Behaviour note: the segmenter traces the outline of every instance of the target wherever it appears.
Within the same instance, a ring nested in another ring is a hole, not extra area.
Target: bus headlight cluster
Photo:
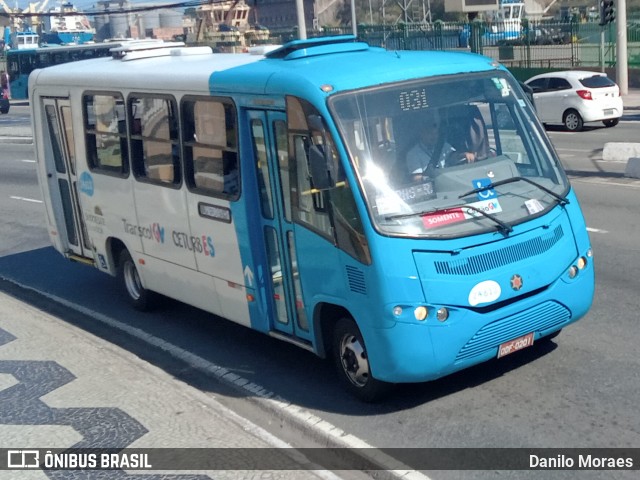
[[[586,256],[582,256],[578,258],[578,259],[575,265],[573,265],[569,268],[568,273],[569,278],[571,279],[575,278],[578,274],[580,270],[582,270],[587,267],[588,262]],[[592,255],[591,249],[587,252],[587,256],[591,257]]]
[[[416,306],[413,311],[414,318],[419,321],[424,321],[428,315],[428,311],[427,307],[423,306]],[[394,316],[397,318],[401,317],[404,311],[403,306],[395,306],[392,311]]]

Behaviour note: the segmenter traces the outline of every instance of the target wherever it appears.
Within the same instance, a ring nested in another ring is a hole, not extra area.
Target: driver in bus
[[[432,176],[431,174],[435,168],[441,168],[463,162],[471,163],[475,161],[474,153],[468,152],[458,155],[456,149],[446,141],[442,128],[441,118],[437,110],[433,109],[429,109],[422,123],[418,141],[407,153],[406,162],[409,173],[413,180],[418,181],[426,176]]]

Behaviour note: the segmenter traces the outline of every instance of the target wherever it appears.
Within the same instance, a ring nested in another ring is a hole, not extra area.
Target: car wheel
[[[156,297],[155,293],[143,287],[142,283],[135,264],[130,254],[127,250],[123,250],[120,255],[118,273],[120,280],[130,304],[136,309],[142,311],[150,310],[153,306]]]
[[[572,109],[565,112],[563,119],[564,124],[566,129],[570,131],[579,131],[583,129],[584,122],[580,114],[575,110]]]
[[[616,126],[619,122],[619,118],[615,118],[615,119],[604,120],[603,122],[604,126],[608,128]]]
[[[364,402],[374,402],[381,399],[389,392],[391,384],[377,380],[371,375],[367,352],[362,335],[354,321],[348,318],[342,318],[337,322],[333,334],[332,355],[337,372],[341,382],[348,392]]]

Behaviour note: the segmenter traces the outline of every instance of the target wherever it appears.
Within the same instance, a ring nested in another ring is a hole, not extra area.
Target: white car
[[[620,118],[623,114],[623,103],[619,88],[616,84],[603,73],[588,71],[579,71],[564,71],[547,73],[535,76],[525,82],[533,91],[533,97],[537,114],[543,124],[563,124],[569,131],[580,131],[586,122],[602,121],[606,127],[612,127],[618,124]]]

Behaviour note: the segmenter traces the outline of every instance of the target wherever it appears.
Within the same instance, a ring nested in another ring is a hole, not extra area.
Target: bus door
[[[311,338],[304,307],[296,250],[293,224],[291,218],[290,181],[290,172],[287,147],[287,126],[285,113],[266,111],[249,111],[249,118],[253,147],[255,155],[261,212],[261,227],[266,249],[267,273],[266,277],[268,302],[274,330],[305,339]]]
[[[58,206],[53,211],[61,211],[64,218],[55,220],[58,225],[65,224],[66,242],[69,253],[84,257],[92,257],[90,245],[83,218],[78,195],[78,179],[76,167],[76,156],[70,103],[68,98],[42,98],[42,112],[45,117],[44,144],[43,152],[50,190],[59,194]],[[80,188],[92,188],[90,185]],[[52,201],[57,201],[52,194]]]

